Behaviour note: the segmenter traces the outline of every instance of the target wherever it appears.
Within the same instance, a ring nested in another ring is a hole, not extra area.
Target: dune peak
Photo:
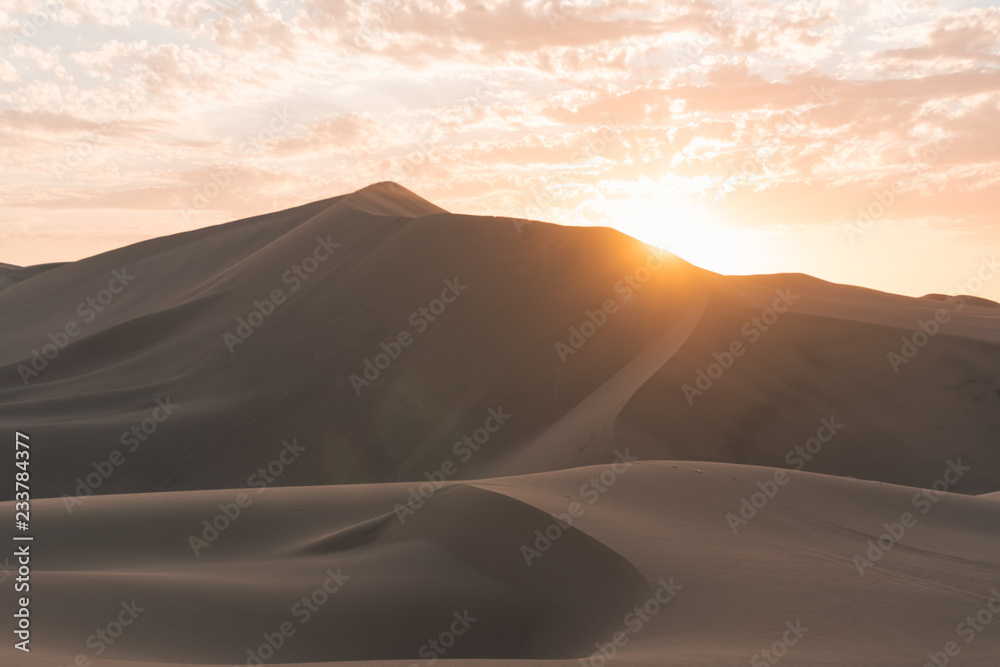
[[[403,186],[393,181],[381,181],[362,188],[346,196],[343,201],[351,207],[357,210],[378,215],[388,215],[410,217],[417,217],[442,213],[447,213],[447,211],[420,196]]]

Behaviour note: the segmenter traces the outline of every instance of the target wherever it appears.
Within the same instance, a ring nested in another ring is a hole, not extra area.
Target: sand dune
[[[237,664],[286,621],[295,628],[269,663],[410,659],[386,664],[412,664],[422,645],[450,627],[454,611],[476,619],[444,657],[518,660],[517,664],[577,664],[620,630],[635,628],[614,662],[624,664],[743,664],[781,638],[788,621],[807,629],[789,652],[789,664],[915,664],[953,639],[957,623],[987,605],[1000,573],[1000,504],[973,497],[944,493],[924,515],[913,501],[916,489],[793,471],[775,496],[734,534],[726,517],[774,477],[775,469],[727,464],[636,462],[615,472],[615,481],[595,498],[591,480],[615,471],[605,466],[445,485],[400,522],[398,508],[409,498],[408,484],[284,488],[259,493],[217,538],[195,556],[189,537],[220,513],[219,504],[236,502],[233,490],[98,497],[71,518],[57,499],[36,503],[38,533],[49,536],[35,563],[37,623],[48,652],[14,664],[50,664],[81,652],[93,656],[86,640],[127,601],[144,610],[106,653],[128,663]],[[860,575],[855,563],[904,511],[919,517],[903,539]],[[985,664],[1000,651],[1000,636],[986,631],[962,649],[965,664]],[[675,589],[641,627],[626,615],[656,595],[662,581]],[[295,602],[321,588],[333,573],[336,590],[313,612]],[[535,530],[555,538],[528,563],[521,547],[542,547]],[[566,527],[550,529],[575,501],[582,508]],[[17,657],[5,646],[4,663]]]
[[[1000,311],[979,299],[910,298],[793,275],[721,277],[614,231],[449,213],[394,183],[380,183],[354,193],[263,216],[140,243],[80,261],[36,267],[0,266],[0,310],[10,325],[0,329],[0,427],[31,434],[34,507],[33,613],[37,648],[29,656],[3,645],[0,662],[13,665],[69,665],[79,654],[96,665],[208,665],[262,663],[415,664],[602,664],[601,649],[620,665],[769,665],[779,650],[794,665],[922,665],[955,641],[964,665],[996,665],[1000,633],[961,624],[990,604],[1000,580],[1000,447]],[[123,627],[112,643],[93,637],[118,619]]]
[[[989,299],[967,295],[956,295],[961,297],[962,301],[969,305],[973,305],[981,307],[996,308],[1000,308],[1000,303]],[[955,296],[944,295],[940,294],[928,294],[921,298],[939,301],[951,301],[955,300]]]
[[[1000,489],[1000,455],[993,436],[998,426],[1000,313],[975,306],[956,306],[836,285],[799,275],[724,279],[607,229],[576,228],[447,214],[397,185],[380,184],[355,193],[283,212],[146,242],[45,271],[0,292],[0,308],[17,326],[0,331],[0,424],[29,429],[51,446],[38,455],[48,471],[40,491],[49,497],[73,493],[117,449],[124,460],[95,493],[239,487],[292,437],[305,447],[301,462],[285,472],[278,485],[417,480],[456,456],[454,444],[482,426],[492,408],[512,416],[472,457],[463,446],[455,478],[467,479],[610,462],[617,447],[634,447],[646,458],[709,460],[790,467],[786,453],[814,435],[824,417],[845,423],[833,446],[811,460],[807,470],[916,485],[931,484],[956,444],[973,467],[961,489],[975,494]],[[940,309],[950,321],[896,373],[886,358]],[[752,319],[764,316],[780,293],[794,300],[770,326]],[[737,342],[746,351],[725,370],[716,362]],[[157,400],[180,406],[160,424]],[[145,421],[152,433],[128,433]]]
[[[0,263],[0,291],[6,288],[21,282],[29,278],[62,265],[61,263],[56,263],[36,265],[28,267],[20,267],[8,264]]]

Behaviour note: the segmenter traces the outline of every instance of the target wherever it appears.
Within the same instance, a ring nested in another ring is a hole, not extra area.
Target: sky
[[[985,4],[925,0],[765,2],[543,0],[539,1],[309,0],[290,2],[247,0],[42,0],[2,0],[0,9],[0,262],[18,265],[74,260],[133,242],[299,205],[391,179],[452,212],[519,217],[565,224],[611,226],[721,273],[803,272],[828,280],[916,296],[932,292],[1000,298],[1000,276],[987,275],[1000,245],[1000,10]]]

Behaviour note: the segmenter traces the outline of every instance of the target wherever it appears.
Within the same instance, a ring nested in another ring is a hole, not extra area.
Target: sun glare
[[[642,187],[619,198],[605,201],[603,213],[609,225],[646,243],[665,249],[702,268],[724,274],[769,273],[771,254],[766,237],[762,232],[732,228],[722,223],[708,210],[667,186],[654,188]]]

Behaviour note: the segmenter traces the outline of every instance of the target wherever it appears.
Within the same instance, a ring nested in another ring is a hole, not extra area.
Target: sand
[[[793,275],[727,277],[708,272],[614,231],[449,213],[394,183],[380,183],[354,193],[263,216],[140,243],[76,262],[0,271],[0,433],[29,432],[32,444],[32,653],[0,647],[4,665],[70,665],[79,655],[93,664],[128,665],[337,663],[510,665],[575,664],[670,665],[790,664],[801,665],[921,665],[954,646],[950,664],[993,665],[1000,654],[1000,623],[971,626],[1000,586],[1000,449],[1000,310],[980,301],[905,297]],[[4,485],[4,510],[13,515],[12,485]],[[98,628],[122,633],[109,642],[94,637]]]

